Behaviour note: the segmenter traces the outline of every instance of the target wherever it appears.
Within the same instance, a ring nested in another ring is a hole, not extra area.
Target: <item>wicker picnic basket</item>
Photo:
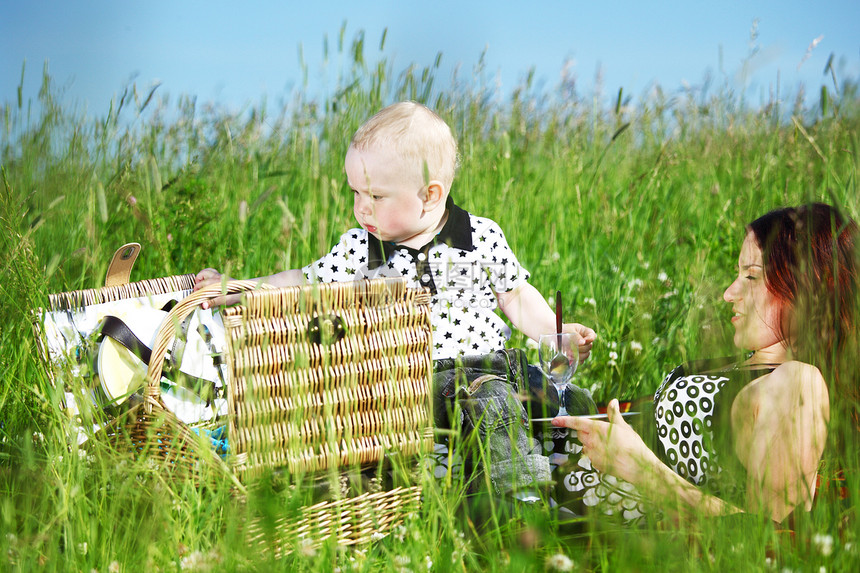
[[[191,293],[193,274],[129,283],[108,273],[107,287],[50,295],[50,310],[64,310],[111,301],[175,292],[190,293],[169,311],[155,338],[143,390],[89,442],[152,461],[159,472],[174,478],[197,480],[225,474],[234,482],[241,496],[249,482],[271,471],[311,477],[351,468],[384,467],[391,459],[406,460],[433,449],[429,388],[432,369],[429,293],[407,288],[403,279],[383,279],[264,290],[248,280],[226,283],[226,293],[244,293],[242,303],[221,311],[228,348],[226,354],[229,453],[223,461],[200,435],[174,415],[162,400],[160,383],[167,350],[180,323],[204,301],[224,293],[219,285]],[[297,538],[319,542],[333,537],[341,544],[364,543],[419,507],[420,487],[401,480],[388,489],[362,490],[331,488],[325,500],[301,509],[298,515],[280,515],[273,526],[254,519],[245,527],[249,542],[264,544],[279,554],[289,550]],[[126,281],[131,267],[127,264],[123,274]]]
[[[429,386],[432,371],[429,293],[407,288],[403,279],[374,280],[248,291],[256,285],[239,280],[226,285],[228,293],[245,291],[242,303],[222,311],[227,340],[229,464],[234,475],[244,482],[281,467],[290,474],[311,475],[329,470],[383,465],[386,457],[410,458],[433,449]],[[369,541],[373,533],[384,533],[407,512],[418,509],[420,486],[410,485],[383,491],[365,491],[351,497],[335,490],[331,498],[301,510],[301,515],[280,517],[266,542],[277,554],[287,550],[298,537],[317,542],[330,537],[345,545]],[[220,287],[210,287],[190,295],[171,310],[154,344],[140,416],[149,416],[146,434],[152,438],[152,421],[169,415],[159,397],[159,383],[165,352],[175,328],[171,327],[205,300],[221,293]],[[179,453],[175,448],[162,456],[174,465],[190,457],[188,452]],[[246,529],[252,541],[266,537],[257,521]],[[173,442],[181,448],[187,447],[187,436]]]

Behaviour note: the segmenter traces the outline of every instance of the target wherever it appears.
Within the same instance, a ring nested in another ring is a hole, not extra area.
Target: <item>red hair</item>
[[[858,281],[856,250],[858,227],[855,222],[830,205],[819,203],[811,203],[802,206],[777,209],[760,217],[748,225],[762,251],[766,286],[783,308],[792,310],[791,316],[803,334],[796,342],[799,358],[828,370],[835,368],[840,354],[847,350],[844,346],[856,340]],[[780,324],[780,331],[787,340],[788,325]]]

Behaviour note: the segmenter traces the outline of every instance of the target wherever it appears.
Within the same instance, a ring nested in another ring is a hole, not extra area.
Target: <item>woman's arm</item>
[[[798,506],[810,508],[815,492],[816,471],[825,445],[829,415],[829,397],[825,381],[816,367],[797,362],[787,362],[768,375],[756,380],[743,389],[732,405],[732,430],[736,453],[747,471],[747,489],[746,509],[766,515],[780,523]],[[556,418],[552,424],[577,430],[583,449],[595,468],[630,482],[655,503],[673,503],[714,516],[738,512],[742,509],[701,491],[662,462],[620,415],[617,400],[609,404],[609,422],[571,417]]]
[[[608,405],[609,422],[577,417],[560,417],[553,420],[553,425],[575,429],[583,446],[583,454],[589,458],[594,468],[627,481],[635,486],[643,496],[661,505],[662,510],[672,510],[682,513],[689,509],[697,510],[709,516],[717,516],[740,512],[739,508],[716,497],[706,494],[665,465],[621,416],[617,400],[612,400]]]

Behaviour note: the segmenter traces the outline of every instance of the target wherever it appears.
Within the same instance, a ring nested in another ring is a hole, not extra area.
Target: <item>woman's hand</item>
[[[694,515],[723,515],[739,512],[739,508],[711,495],[706,494],[665,465],[621,416],[617,400],[613,399],[607,407],[609,423],[581,417],[560,417],[553,419],[552,424],[558,427],[565,427],[576,430],[580,441],[583,445],[583,454],[589,458],[593,467],[600,471],[624,480],[634,485],[636,489],[663,510],[685,515],[690,508],[696,511]]]
[[[610,474],[636,485],[642,485],[642,481],[653,474],[655,467],[660,465],[659,459],[647,446],[641,438],[626,422],[620,412],[617,400],[613,399],[607,407],[608,422],[585,418],[568,416],[554,418],[551,423],[557,427],[565,427],[576,430],[578,438],[583,446],[583,454],[589,458],[593,467],[600,471]]]

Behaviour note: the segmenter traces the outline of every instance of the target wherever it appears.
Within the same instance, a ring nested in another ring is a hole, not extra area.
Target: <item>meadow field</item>
[[[843,523],[845,507],[822,500],[790,540],[767,523],[735,524],[693,519],[679,526],[648,522],[632,529],[594,515],[575,528],[559,525],[547,507],[488,515],[465,507],[462,483],[438,483],[425,474],[423,507],[387,537],[356,549],[297,545],[293,553],[278,557],[244,541],[241,526],[250,511],[288,511],[291,493],[270,488],[251,489],[247,503],[237,503],[227,482],[206,488],[163,480],[149,466],[104,449],[81,455],[69,440],[69,424],[37,350],[30,309],[44,307],[49,293],[101,286],[112,251],[129,240],[143,244],[132,280],[195,272],[210,265],[242,278],[304,265],[326,253],[343,231],[353,227],[352,198],[341,165],[351,135],[363,121],[384,105],[407,98],[428,104],[450,123],[458,139],[462,163],[451,194],[461,207],[498,221],[535,286],[548,297],[563,291],[566,317],[593,327],[599,335],[590,360],[578,369],[574,382],[591,390],[597,402],[652,394],[667,372],[687,359],[732,355],[730,311],[721,294],[733,279],[745,223],[771,208],[810,201],[836,203],[856,220],[860,215],[860,95],[856,78],[837,77],[818,94],[751,103],[725,78],[711,77],[695,88],[654,87],[642,94],[579,93],[574,77],[563,76],[556,85],[536,87],[529,76],[509,95],[496,92],[490,73],[479,66],[454,78],[438,78],[437,67],[396,69],[384,58],[367,65],[362,38],[341,47],[342,73],[332,94],[313,100],[298,90],[277,103],[263,100],[238,112],[130,84],[105,116],[94,117],[67,102],[46,69],[38,99],[3,103],[0,212],[0,568],[13,570],[128,571],[153,570],[427,571],[472,570],[697,571],[756,570],[835,571],[860,569],[856,519]],[[847,482],[852,500],[860,494],[856,457]],[[526,347],[525,337],[515,333],[509,346]]]

